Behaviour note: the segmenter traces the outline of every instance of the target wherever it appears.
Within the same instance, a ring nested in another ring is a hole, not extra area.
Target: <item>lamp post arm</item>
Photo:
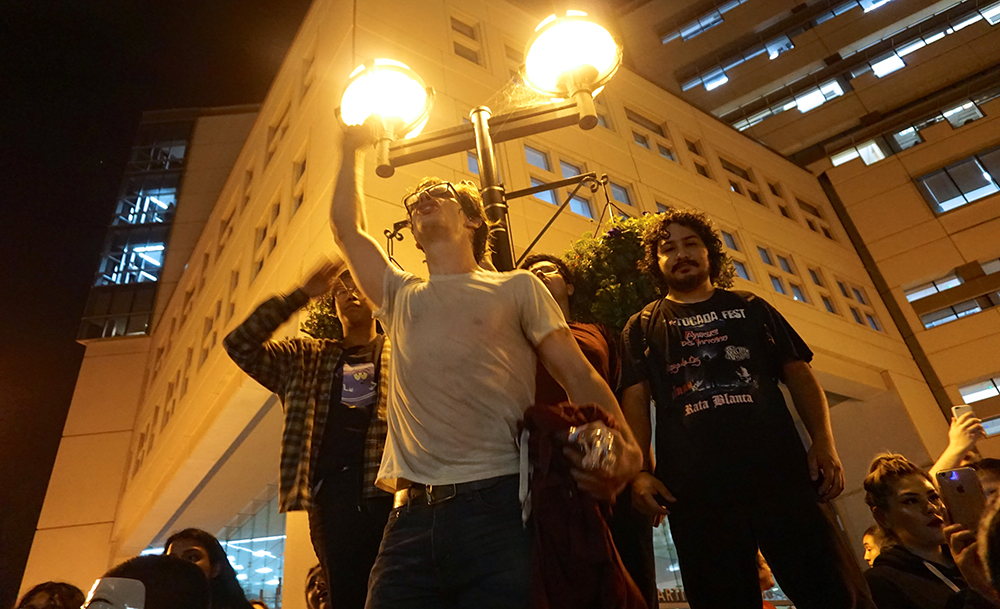
[[[596,192],[599,184],[608,180],[607,176],[603,175],[598,179],[593,171],[555,182],[510,193],[507,198],[513,198],[530,195],[545,190],[551,190],[576,183],[576,187],[567,197],[517,260],[515,267],[520,265],[523,260],[530,254],[533,248],[550,227],[583,185],[587,184],[592,192]]]

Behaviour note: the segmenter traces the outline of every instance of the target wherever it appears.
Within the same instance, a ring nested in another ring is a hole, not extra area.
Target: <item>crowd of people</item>
[[[490,224],[475,185],[425,178],[402,201],[416,245],[426,257],[428,280],[397,268],[368,232],[361,176],[370,133],[365,127],[347,129],[331,209],[331,228],[342,257],[322,265],[293,290],[264,301],[223,342],[235,364],[279,397],[285,413],[278,481],[280,510],[307,510],[311,539],[319,561],[304,583],[309,609],[645,607],[658,603],[651,531],[666,519],[676,547],[687,601],[693,609],[763,607],[761,592],[777,583],[797,607],[905,609],[1000,607],[1000,519],[991,507],[979,525],[951,523],[934,476],[969,464],[991,500],[1000,486],[1000,460],[975,458],[971,451],[985,432],[973,413],[963,413],[952,421],[948,448],[928,473],[898,454],[880,454],[863,484],[875,524],[864,534],[864,574],[837,526],[829,503],[844,490],[844,478],[825,395],[810,366],[812,351],[779,312],[759,296],[718,286],[727,261],[719,233],[703,213],[674,209],[661,213],[643,238],[645,257],[637,262],[664,294],[631,316],[621,333],[573,319],[574,274],[557,255],[532,255],[514,272],[496,272],[488,262]],[[249,607],[220,543],[206,532],[187,528],[168,538],[164,556],[135,557],[108,572],[90,593],[89,607]],[[272,340],[276,330],[311,300],[332,293],[343,337]],[[80,607],[83,595],[71,586],[49,582],[30,591],[17,607]],[[784,384],[811,440],[806,450],[778,385]],[[127,605],[142,593],[144,605]]]

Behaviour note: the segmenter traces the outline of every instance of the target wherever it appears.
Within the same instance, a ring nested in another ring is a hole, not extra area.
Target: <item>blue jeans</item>
[[[498,478],[495,484],[487,488],[460,494],[442,503],[427,505],[425,498],[419,497],[391,512],[385,528],[378,556],[371,572],[366,609],[428,609],[451,608],[486,609],[523,609],[527,607],[531,545],[530,531],[522,525],[518,491],[518,479],[515,475]]]

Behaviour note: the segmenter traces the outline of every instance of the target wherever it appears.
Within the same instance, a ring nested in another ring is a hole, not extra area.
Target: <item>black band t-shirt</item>
[[[751,487],[761,490],[761,486],[782,485],[807,475],[805,451],[778,385],[783,365],[790,361],[810,361],[813,354],[784,318],[770,304],[750,293],[717,289],[709,299],[700,303],[684,304],[663,299],[644,324],[641,313],[632,316],[623,331],[623,388],[648,379],[656,405],[656,474],[675,495],[722,496]]]
[[[321,480],[331,474],[343,471],[347,468],[360,470],[363,465],[365,439],[377,398],[378,378],[378,355],[381,351],[384,337],[380,335],[370,343],[345,349],[341,355],[336,376],[331,388],[328,414],[313,475],[316,481]]]

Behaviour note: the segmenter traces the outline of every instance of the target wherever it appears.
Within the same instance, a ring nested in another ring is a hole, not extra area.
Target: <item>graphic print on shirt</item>
[[[758,381],[746,366],[752,354],[746,339],[748,332],[741,325],[747,323],[747,311],[743,308],[726,309],[670,318],[668,313],[667,333],[670,346],[670,361],[666,366],[675,406],[682,408],[685,417],[706,411],[738,404],[753,404],[758,401],[759,387]]]
[[[358,364],[345,363],[343,367],[343,377],[341,401],[345,406],[354,407],[368,405],[375,400],[377,388],[374,363],[367,362]]]

